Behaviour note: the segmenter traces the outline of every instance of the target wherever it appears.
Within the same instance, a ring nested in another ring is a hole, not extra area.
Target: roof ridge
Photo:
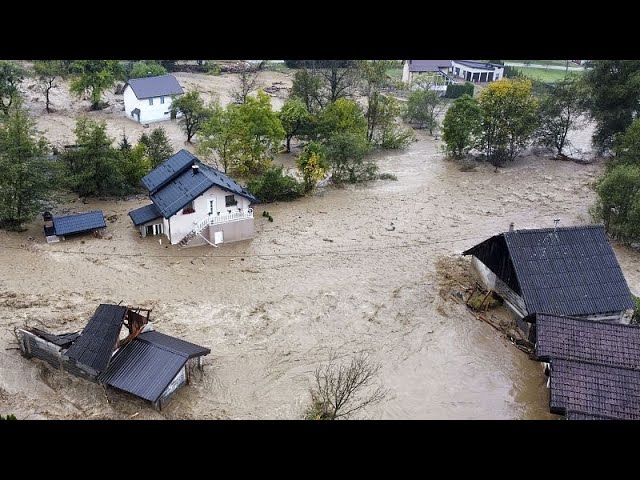
[[[554,358],[549,358],[549,362],[553,362],[554,360],[558,360],[566,362],[570,362],[578,364],[583,364],[600,366],[610,368],[630,371],[640,373],[640,366],[637,368],[608,364],[600,362],[594,361],[581,360],[573,359],[568,359],[560,357],[556,357]],[[553,365],[551,368],[553,369]]]
[[[640,325],[636,324],[628,324],[611,322],[600,320],[592,320],[584,318],[574,316],[553,314],[551,313],[536,312],[532,315],[536,318],[536,324],[537,322],[537,316],[542,315],[564,319],[574,320],[578,320],[583,322],[587,322],[590,324],[599,324],[616,326],[625,327],[629,327],[633,329],[640,329]]]
[[[508,234],[519,233],[540,233],[548,231],[561,231],[574,230],[591,229],[595,229],[604,228],[604,224],[587,224],[583,225],[566,226],[558,227],[549,227],[539,228],[521,229],[517,229],[512,231],[502,232],[502,235]]]

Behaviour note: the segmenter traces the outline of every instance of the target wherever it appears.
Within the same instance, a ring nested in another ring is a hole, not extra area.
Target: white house
[[[140,123],[148,123],[171,119],[170,110],[172,101],[175,96],[181,95],[185,93],[175,77],[171,75],[165,75],[153,77],[131,79],[127,82],[123,91],[126,116]]]
[[[431,83],[430,89],[438,91],[446,91],[447,85],[453,83],[451,76],[452,60],[404,60],[402,80],[407,84],[411,84],[419,77],[423,78]]]
[[[141,181],[149,192],[152,203],[128,213],[132,221],[140,230],[141,236],[164,234],[172,244],[194,246],[230,242],[252,238],[254,234],[254,219],[251,204],[258,200],[234,180],[218,170],[204,164],[189,152],[183,149],[145,176]]]
[[[500,80],[504,75],[504,66],[496,64],[465,60],[452,60],[452,72],[453,76],[468,81],[475,83],[482,83]]]

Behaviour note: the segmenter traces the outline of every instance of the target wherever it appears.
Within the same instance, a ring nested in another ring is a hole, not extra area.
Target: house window
[[[165,103],[165,98],[166,97],[162,96],[160,98],[160,103],[163,104]]]
[[[228,207],[237,205],[237,200],[236,200],[234,195],[229,195],[225,196],[225,206]]]
[[[153,105],[153,98],[149,98],[149,105]]]
[[[192,201],[184,207],[182,213],[185,214],[190,214],[195,212],[194,205],[193,201]]]

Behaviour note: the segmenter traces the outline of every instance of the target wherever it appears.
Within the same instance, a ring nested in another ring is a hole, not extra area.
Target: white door
[[[221,231],[217,231],[215,232],[214,233],[214,244],[224,243],[223,242],[223,232]]]
[[[217,213],[216,206],[216,199],[214,198],[208,200],[208,214],[210,215],[214,215]]]

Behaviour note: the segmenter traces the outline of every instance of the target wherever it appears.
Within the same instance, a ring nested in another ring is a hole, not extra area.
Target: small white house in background
[[[504,66],[499,64],[485,63],[475,61],[463,60],[452,60],[452,73],[454,77],[463,79],[463,80],[475,83],[486,83],[498,80],[504,77]]]
[[[129,212],[134,225],[140,229],[141,236],[165,234],[171,244],[179,244],[183,246],[196,246],[210,244],[226,243],[252,238],[254,234],[254,222],[252,204],[257,201],[255,197],[235,181],[222,172],[203,163],[184,148],[142,178],[142,182],[149,192],[151,204]]]
[[[447,85],[453,83],[451,76],[452,60],[404,60],[402,80],[407,84],[411,84],[420,76],[431,83],[430,90],[442,91],[446,91]]]
[[[173,98],[184,93],[182,88],[175,77],[171,75],[164,75],[153,77],[131,79],[127,82],[123,91],[124,98],[125,110],[127,117],[143,124],[171,119],[170,111]]]

